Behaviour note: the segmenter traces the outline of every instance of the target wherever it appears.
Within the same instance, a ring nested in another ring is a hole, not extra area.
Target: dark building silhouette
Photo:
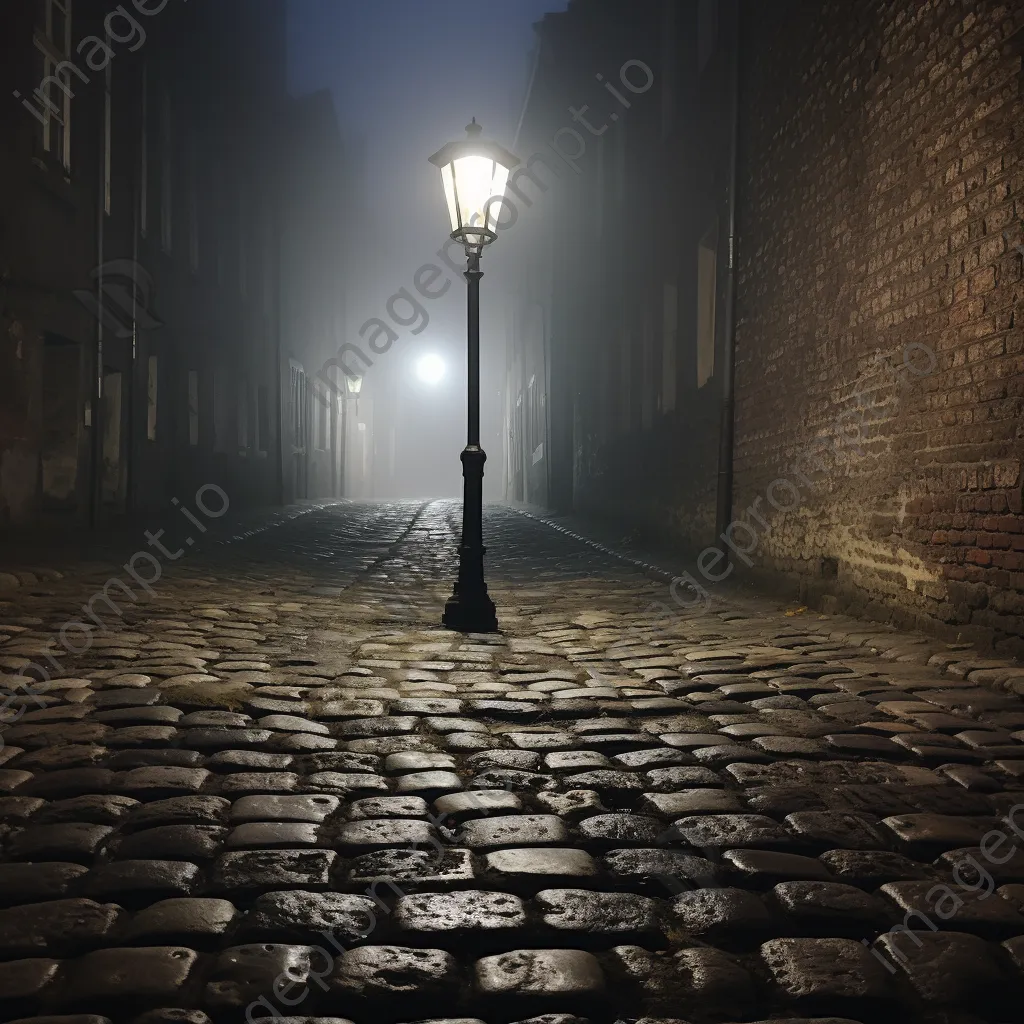
[[[340,368],[331,363],[346,339],[347,305],[354,245],[358,238],[347,215],[354,201],[353,165],[341,139],[336,112],[329,92],[323,91],[291,101],[287,120],[286,171],[282,193],[282,380],[284,384],[283,463],[284,499],[333,497],[344,492],[345,453],[351,431],[356,428],[355,407],[360,400]]]
[[[282,299],[282,226],[305,188],[323,153],[331,152],[330,173],[340,166],[338,125],[321,101],[293,101],[286,95],[285,6],[282,0],[220,0],[216,3],[142,0],[116,8],[96,0],[42,0],[5,9],[0,168],[0,523],[110,518],[215,483],[235,502],[268,503],[286,498],[340,493],[340,469],[316,450],[329,439],[308,401],[296,406],[288,361],[313,363],[321,337],[283,316],[306,299],[316,265],[333,274],[333,295],[341,296],[343,283],[317,252],[289,262],[288,286],[305,289],[288,305]],[[310,464],[296,484],[296,451],[308,443]]]
[[[1024,635],[1024,548],[1022,517],[1024,374],[1021,337],[1020,73],[1024,14],[1018,4],[881,5],[868,2],[638,2],[628,8],[605,0],[573,0],[565,13],[549,15],[537,26],[537,60],[517,147],[537,181],[518,179],[530,204],[512,194],[524,226],[508,230],[522,278],[509,320],[507,411],[509,497],[607,517],[694,553],[694,572],[707,584],[754,573],[828,609],[851,609],[1020,652]],[[642,95],[628,88],[645,82],[636,60],[649,64],[655,81]],[[585,103],[594,130],[573,118]]]

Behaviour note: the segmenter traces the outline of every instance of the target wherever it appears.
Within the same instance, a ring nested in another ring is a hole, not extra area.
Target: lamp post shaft
[[[486,456],[480,445],[480,362],[479,285],[482,274],[479,268],[479,253],[470,251],[465,275],[468,285],[467,315],[468,353],[468,401],[467,444],[461,455],[464,481],[464,496],[458,579],[445,608],[442,624],[456,631],[485,633],[498,631],[495,607],[488,594],[484,577],[483,558],[485,552],[482,536],[482,486]]]
[[[469,255],[467,269],[464,273],[468,283],[467,314],[468,351],[468,417],[467,444],[469,448],[480,448],[480,370],[479,363],[480,341],[480,280],[483,275],[479,268],[480,259],[479,254],[474,252]]]

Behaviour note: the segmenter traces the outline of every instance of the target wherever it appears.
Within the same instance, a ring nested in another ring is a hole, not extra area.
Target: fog
[[[447,241],[447,216],[438,174],[426,159],[446,142],[464,137],[465,126],[474,116],[489,137],[511,149],[529,81],[534,22],[548,12],[565,9],[565,0],[519,0],[511,5],[478,0],[385,0],[371,4],[356,0],[291,0],[289,7],[289,87],[295,96],[328,88],[333,99],[343,144],[357,173],[347,187],[348,220],[357,236],[349,239],[343,339],[369,353],[366,342],[379,328],[364,327],[372,319],[383,321],[398,337],[365,371],[359,405],[372,408],[372,423],[368,423],[371,468],[365,479],[353,479],[351,466],[346,472],[349,496],[388,498],[456,496],[462,492],[459,454],[466,440],[466,287],[462,277],[445,265],[451,283],[443,295],[426,303],[413,287],[416,270],[430,261],[443,267],[436,253]],[[484,253],[481,304],[481,442],[488,456],[484,492],[489,499],[503,498],[505,473],[502,410],[505,362],[504,315],[508,281],[503,281],[493,247]],[[434,356],[440,371],[425,378],[417,370],[424,356]],[[448,250],[448,260],[460,259],[458,248]],[[379,336],[377,348],[386,345],[389,335]]]

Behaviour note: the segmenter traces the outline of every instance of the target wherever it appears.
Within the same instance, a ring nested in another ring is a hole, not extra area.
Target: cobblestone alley
[[[0,608],[0,665],[7,697],[0,778],[0,986],[4,1021],[181,1024],[285,1018],[362,1024],[556,1022],[908,1021],[959,1024],[1019,1021],[1024,993],[1024,851],[1024,702],[1024,670],[959,645],[753,599],[682,610],[653,622],[649,608],[673,605],[668,586],[625,559],[509,508],[487,509],[488,577],[503,632],[463,637],[438,625],[450,584],[460,511],[455,503],[317,505],[228,543],[170,553],[148,598],[113,587],[98,601],[112,570],[24,578]],[[48,685],[31,680],[32,664],[52,666]]]

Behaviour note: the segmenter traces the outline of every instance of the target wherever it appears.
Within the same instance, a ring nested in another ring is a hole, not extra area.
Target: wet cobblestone
[[[168,566],[152,595],[107,610],[81,654],[65,653],[58,638],[110,575],[49,576],[45,593],[25,584],[0,603],[0,684],[5,689],[0,775],[0,1005],[5,1019],[70,1024],[215,1024],[276,1018],[296,1022],[503,1024],[536,1019],[547,1024],[726,1024],[733,1021],[990,1024],[1019,1020],[1024,987],[1024,671],[966,648],[839,617],[807,616],[767,600],[738,599],[674,613],[651,628],[650,606],[671,601],[667,587],[630,562],[511,510],[487,510],[488,574],[503,633],[460,637],[437,624],[450,587],[459,509],[440,501],[427,505],[339,505],[320,508]],[[49,649],[61,672],[43,688],[32,677]]]

